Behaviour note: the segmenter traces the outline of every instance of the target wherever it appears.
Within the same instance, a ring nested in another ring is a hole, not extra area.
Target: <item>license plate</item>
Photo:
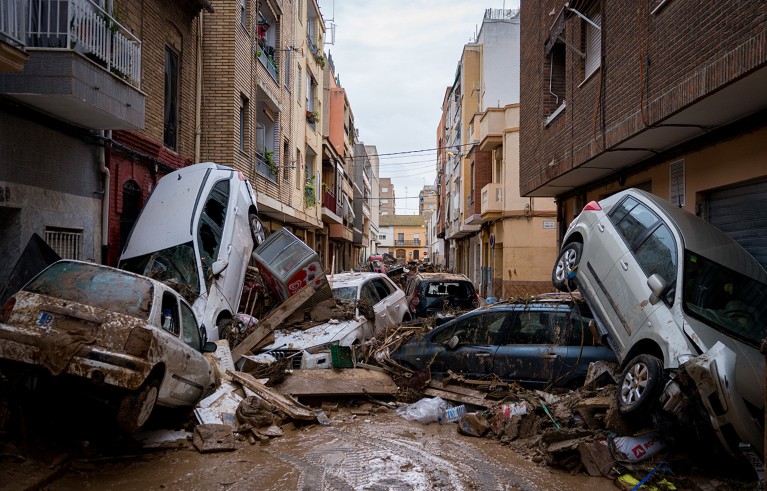
[[[55,316],[45,311],[41,311],[37,319],[37,324],[49,330],[52,326],[53,321]]]

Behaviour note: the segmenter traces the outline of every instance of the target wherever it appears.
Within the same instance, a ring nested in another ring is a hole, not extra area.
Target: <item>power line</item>
[[[381,157],[379,156],[399,155],[416,153],[420,153],[430,151],[436,151],[446,149],[452,149],[454,148],[468,146],[476,144],[476,142],[470,142],[472,143],[467,143],[426,149],[406,151],[396,152],[383,153],[373,154],[368,154],[368,157],[374,156]]]

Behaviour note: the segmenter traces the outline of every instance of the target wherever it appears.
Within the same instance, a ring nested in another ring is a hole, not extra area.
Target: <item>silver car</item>
[[[767,273],[749,253],[714,226],[654,195],[631,188],[597,202],[590,202],[568,228],[551,278],[559,290],[578,288],[594,313],[600,332],[616,353],[622,368],[617,395],[618,408],[625,414],[642,414],[660,399],[664,409],[680,408],[679,397],[685,380],[699,393],[715,432],[726,448],[734,453],[740,442],[750,443],[760,455],[764,452],[763,428],[765,393],[764,373],[765,361],[759,349],[765,330],[767,315]]]

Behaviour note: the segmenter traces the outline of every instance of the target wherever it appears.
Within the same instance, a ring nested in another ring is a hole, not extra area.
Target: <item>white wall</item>
[[[480,111],[491,107],[503,107],[508,104],[520,103],[520,40],[519,18],[511,20],[484,20],[477,42],[483,45],[482,50],[483,54],[481,72],[483,93]]]

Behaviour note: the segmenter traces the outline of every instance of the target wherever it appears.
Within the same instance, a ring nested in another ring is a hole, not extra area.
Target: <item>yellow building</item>
[[[427,253],[426,240],[426,227],[424,218],[419,215],[381,215],[379,223],[379,231],[388,237],[381,240],[381,245],[379,249],[381,253],[387,252],[393,254],[399,262],[414,260],[423,260]]]

